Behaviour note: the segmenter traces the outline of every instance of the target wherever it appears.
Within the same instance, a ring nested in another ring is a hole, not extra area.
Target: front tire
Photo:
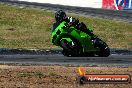
[[[81,52],[82,48],[81,45],[76,39],[72,38],[71,37],[72,41],[73,42],[69,42],[67,41],[62,39],[60,42],[61,46],[63,49],[62,54],[65,56],[72,57],[79,56]]]

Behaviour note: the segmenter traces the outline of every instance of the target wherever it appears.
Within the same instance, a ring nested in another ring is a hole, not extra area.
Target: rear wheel
[[[110,54],[110,50],[107,46],[106,48],[100,48],[100,52],[97,54],[101,57],[108,57]]]
[[[99,52],[97,52],[97,55],[101,57],[108,57],[110,54],[110,50],[108,46],[105,42],[98,38],[97,38],[95,43],[95,47],[98,48],[99,48]]]

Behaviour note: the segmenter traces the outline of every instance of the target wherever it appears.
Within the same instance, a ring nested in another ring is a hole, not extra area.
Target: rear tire
[[[99,48],[100,51],[98,52],[97,53],[98,56],[101,57],[108,57],[110,54],[110,50],[108,46],[105,42],[98,38],[97,38],[95,43],[95,47],[98,48]]]
[[[97,54],[101,57],[108,57],[110,54],[110,50],[107,46],[106,48],[100,48],[100,52]]]

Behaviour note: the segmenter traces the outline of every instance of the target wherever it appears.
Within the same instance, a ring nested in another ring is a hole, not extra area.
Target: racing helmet
[[[55,20],[57,21],[61,21],[66,18],[66,13],[64,11],[60,10],[56,12],[55,15]]]

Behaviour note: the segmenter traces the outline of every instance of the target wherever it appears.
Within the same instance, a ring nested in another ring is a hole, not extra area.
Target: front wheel
[[[62,53],[63,55],[69,57],[75,57],[77,55],[75,54],[64,49],[63,48]]]
[[[66,40],[66,37],[64,40],[63,38],[60,42],[61,46],[63,49],[62,54],[65,56],[71,57],[70,56],[72,57],[79,56],[79,55],[81,51],[82,50],[81,45],[76,39],[72,38],[69,39],[73,40],[70,42]],[[67,38],[67,39],[68,39],[68,38]]]

